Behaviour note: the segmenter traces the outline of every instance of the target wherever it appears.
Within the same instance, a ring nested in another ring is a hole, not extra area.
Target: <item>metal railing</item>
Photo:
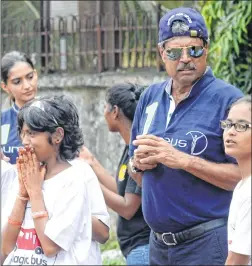
[[[161,63],[159,53],[157,48],[158,38],[158,22],[161,15],[161,10],[153,13],[129,14],[122,15],[108,14],[92,14],[79,16],[63,17],[57,17],[46,20],[41,19],[30,21],[25,20],[21,21],[9,21],[2,24],[2,53],[14,50],[22,51],[30,55],[32,59],[36,61],[36,67],[43,73],[66,72],[76,72],[97,73],[109,70],[126,69],[138,69],[155,68],[159,71],[161,68]]]

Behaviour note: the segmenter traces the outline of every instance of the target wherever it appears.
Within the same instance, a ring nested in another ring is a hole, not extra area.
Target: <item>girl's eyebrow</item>
[[[236,122],[248,123],[252,123],[248,121],[243,119],[240,119]]]
[[[10,80],[13,81],[20,79],[20,77],[17,77],[12,79]]]
[[[239,119],[238,121],[237,119],[237,122],[242,123],[250,123],[248,124],[252,123],[248,121],[243,119]],[[227,121],[233,122],[233,120],[231,119],[227,119]]]
[[[35,71],[32,71],[27,74],[25,75],[27,76],[33,73]]]
[[[10,80],[13,81],[17,79],[20,79],[22,77],[16,77]],[[27,76],[33,73],[35,71],[32,71],[26,74],[24,75]]]

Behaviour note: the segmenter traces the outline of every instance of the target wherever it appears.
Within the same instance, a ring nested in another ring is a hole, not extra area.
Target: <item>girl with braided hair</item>
[[[120,247],[122,252],[126,259],[128,265],[149,265],[149,240],[150,230],[143,217],[141,202],[141,189],[133,179],[128,175],[127,167],[129,160],[128,151],[128,147],[130,140],[131,125],[133,120],[136,107],[141,94],[144,88],[130,83],[124,83],[118,84],[112,87],[107,91],[105,108],[104,113],[108,128],[112,132],[119,132],[125,143],[125,147],[119,163],[118,169],[116,174],[116,178],[113,178],[88,149],[86,146],[81,150],[80,157],[88,162],[98,177],[104,196],[107,206],[114,210],[118,215],[117,234]]]

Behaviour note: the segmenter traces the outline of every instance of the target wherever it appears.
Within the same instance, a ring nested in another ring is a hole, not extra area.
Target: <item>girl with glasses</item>
[[[226,265],[250,265],[251,259],[251,158],[251,102],[251,95],[241,98],[232,105],[226,121],[221,121],[221,126],[224,130],[223,134],[226,154],[227,154],[233,157],[237,160],[242,176],[242,180],[237,185],[233,193],[233,196],[230,207],[228,223],[228,242],[229,250]]]

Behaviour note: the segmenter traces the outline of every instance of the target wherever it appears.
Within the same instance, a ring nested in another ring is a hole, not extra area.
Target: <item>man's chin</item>
[[[197,79],[198,78],[194,75],[189,76],[185,75],[182,76],[178,78],[180,79],[178,80],[181,85],[183,84],[184,85],[190,85],[194,84]]]

